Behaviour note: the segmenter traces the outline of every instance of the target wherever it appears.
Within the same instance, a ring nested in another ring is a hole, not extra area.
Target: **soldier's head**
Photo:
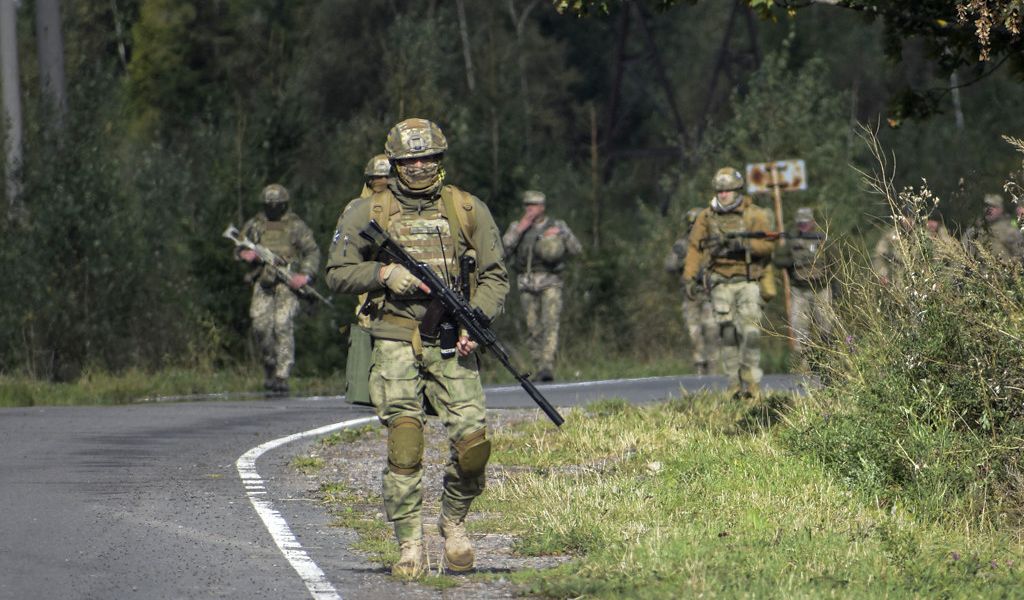
[[[810,207],[799,207],[796,212],[794,219],[797,229],[802,233],[810,233],[816,230],[817,226],[814,216],[813,211]]]
[[[1016,205],[1015,212],[1019,225],[1024,226],[1024,210],[1024,203],[1018,202]]]
[[[1005,214],[1005,207],[1003,197],[998,194],[986,194],[984,198],[984,213],[986,221],[990,223],[994,222],[1002,218]]]
[[[542,215],[546,209],[546,196],[543,192],[536,190],[525,190],[522,195],[522,202],[526,213],[536,216]]]
[[[261,197],[264,204],[264,213],[268,219],[274,221],[279,220],[289,211],[289,194],[286,188],[279,184],[275,183],[266,186],[261,193]]]
[[[399,185],[406,191],[416,193],[427,193],[439,188],[445,174],[441,166],[442,157],[448,146],[447,141],[441,129],[433,122],[420,118],[409,118],[395,125],[388,133],[385,145],[385,154],[394,166]]]
[[[370,189],[375,192],[381,192],[385,190],[387,186],[387,182],[391,171],[391,164],[387,156],[383,154],[378,154],[370,159],[364,170],[365,182]]]
[[[721,212],[727,212],[734,209],[738,206],[742,199],[741,191],[744,185],[744,179],[741,173],[736,169],[732,167],[723,167],[716,172],[712,180],[712,185],[716,193],[717,209]]]

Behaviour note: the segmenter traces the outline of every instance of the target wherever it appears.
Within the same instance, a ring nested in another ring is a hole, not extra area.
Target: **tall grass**
[[[898,272],[888,285],[880,285],[873,274],[849,260],[842,276],[846,293],[837,303],[837,328],[835,337],[815,345],[812,362],[829,385],[813,393],[786,436],[789,446],[819,459],[850,483],[887,504],[903,503],[926,517],[958,520],[977,527],[1019,526],[1024,518],[1024,477],[1020,455],[1024,442],[1024,284],[1019,264],[1003,264],[984,250],[979,258],[970,258],[955,239],[928,236],[920,219],[898,230]],[[865,177],[870,187],[890,201],[895,219],[907,205],[921,215],[938,201],[927,188],[893,190],[891,164],[870,131],[866,137],[877,160],[877,169]]]

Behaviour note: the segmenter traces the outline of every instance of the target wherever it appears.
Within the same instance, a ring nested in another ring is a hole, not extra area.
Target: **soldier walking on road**
[[[440,163],[448,144],[440,128],[432,122],[415,118],[400,122],[389,131],[384,150],[394,166],[387,188],[357,201],[339,218],[326,268],[328,285],[337,292],[366,295],[373,347],[369,397],[388,433],[387,464],[383,471],[383,496],[387,519],[393,523],[401,554],[391,573],[401,577],[420,577],[429,566],[423,543],[421,511],[425,402],[431,403],[447,429],[450,452],[444,476],[439,529],[444,541],[444,563],[451,571],[468,571],[474,567],[474,550],[463,523],[473,500],[483,491],[490,448],[485,419],[485,405],[475,341],[461,334],[450,357],[443,357],[438,330],[425,329],[423,321],[431,301],[430,290],[401,265],[395,263],[359,234],[372,218],[412,255],[431,266],[442,277],[459,277],[460,257],[475,254],[477,267],[470,278],[471,304],[493,319],[501,312],[509,284],[503,261],[500,234],[486,205],[474,196],[444,182],[445,175]]]
[[[791,312],[789,316],[792,333],[795,339],[795,350],[801,361],[801,367],[805,370],[809,367],[804,355],[805,347],[811,339],[812,330],[822,337],[831,333],[833,320],[831,284],[835,266],[825,235],[819,230],[811,208],[801,207],[795,212],[795,229],[788,233],[784,244],[777,246],[772,261],[777,267],[789,270],[791,285]]]
[[[729,378],[730,391],[734,397],[760,398],[760,382],[763,374],[760,365],[760,325],[763,302],[759,287],[759,281],[774,249],[774,241],[756,235],[770,233],[772,229],[767,211],[752,204],[751,198],[741,193],[744,183],[743,176],[733,167],[724,167],[717,172],[712,181],[716,194],[709,208],[702,209],[691,231],[683,276],[691,298],[696,298],[703,289],[703,283],[696,278],[703,263],[707,265],[712,305],[722,341],[720,352],[723,370]]]
[[[507,260],[512,260],[518,274],[517,283],[529,338],[529,348],[538,368],[535,379],[541,381],[553,381],[557,349],[564,280],[563,274],[568,257],[582,254],[582,246],[564,221],[552,219],[545,214],[546,198],[541,191],[530,190],[523,193],[524,214],[519,220],[510,224],[502,239]]]
[[[692,299],[685,293],[686,281],[682,279],[683,267],[689,246],[689,237],[701,208],[691,208],[686,215],[686,233],[674,243],[670,252],[665,261],[665,270],[678,278],[683,286],[682,312],[692,346],[692,357],[695,374],[704,375],[711,373],[719,359],[718,346],[718,324],[716,323],[709,295],[705,292]],[[699,273],[699,278],[703,278],[703,273]]]
[[[289,192],[280,184],[270,184],[262,191],[263,211],[245,223],[241,231],[242,235],[254,243],[267,247],[286,262],[294,274],[289,282],[282,282],[271,266],[260,263],[256,251],[243,248],[235,252],[238,258],[257,267],[246,277],[254,283],[250,311],[253,330],[260,348],[265,373],[264,388],[270,391],[283,393],[288,391],[288,379],[294,363],[294,320],[299,310],[298,290],[311,283],[320,263],[320,254],[312,231],[301,218],[289,210]]]
[[[369,382],[372,348],[372,339],[370,333],[370,318],[363,309],[366,305],[367,294],[358,294],[355,316],[356,321],[349,329],[349,340],[345,372],[346,380],[345,396],[348,402],[360,405],[372,405],[369,395]],[[386,155],[378,154],[370,159],[364,170],[364,184],[360,197],[349,202],[343,213],[353,206],[358,200],[386,190],[391,169],[391,163]]]

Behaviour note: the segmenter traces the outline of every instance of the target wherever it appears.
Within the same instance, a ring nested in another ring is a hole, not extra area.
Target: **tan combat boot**
[[[410,579],[416,578],[425,574],[428,568],[428,563],[421,539],[402,541],[400,547],[400,559],[392,566],[392,575],[398,577]]]
[[[750,383],[746,385],[746,395],[750,398],[756,401],[760,401],[762,398],[762,394],[761,389],[759,383]]]
[[[441,515],[438,525],[440,533],[445,540],[443,557],[445,568],[453,572],[465,572],[473,569],[475,560],[472,544],[466,532],[464,523],[457,523]]]

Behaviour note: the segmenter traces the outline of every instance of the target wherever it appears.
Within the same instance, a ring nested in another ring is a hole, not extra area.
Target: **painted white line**
[[[376,421],[377,417],[364,417],[325,426],[273,440],[252,448],[237,459],[236,464],[237,471],[247,490],[248,498],[281,552],[303,581],[313,598],[320,600],[341,600],[341,596],[333,586],[319,567],[309,556],[298,541],[280,512],[275,509],[270,501],[259,496],[267,494],[263,491],[264,481],[256,469],[256,460],[266,452],[303,438],[327,434],[333,431]]]

